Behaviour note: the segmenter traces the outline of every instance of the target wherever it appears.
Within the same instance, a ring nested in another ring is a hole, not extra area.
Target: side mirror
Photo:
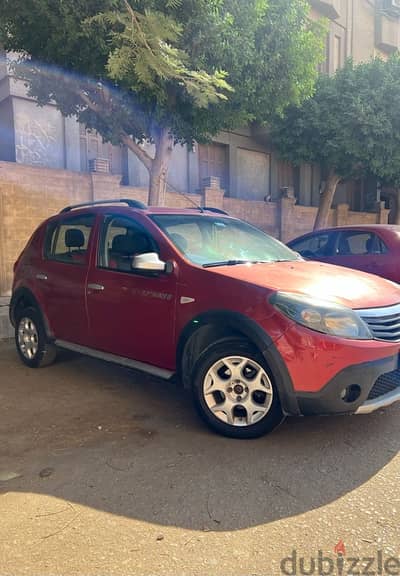
[[[132,260],[132,268],[138,270],[148,271],[155,272],[164,272],[166,269],[166,263],[160,260],[158,254],[154,252],[148,252],[150,253],[139,254],[135,256]]]

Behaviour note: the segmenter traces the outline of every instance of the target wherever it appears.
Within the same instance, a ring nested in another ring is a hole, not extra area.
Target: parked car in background
[[[39,226],[16,263],[10,316],[15,329],[16,348],[23,362],[32,369],[52,363],[59,347],[129,366],[169,380],[175,373],[185,388],[191,389],[198,412],[209,426],[221,434],[238,438],[252,438],[273,430],[288,415],[370,412],[400,400],[400,374],[398,363],[400,344],[400,287],[378,277],[315,262],[307,262],[283,244],[246,223],[208,208],[188,209],[149,208],[133,200],[113,201],[68,207]]]
[[[375,224],[377,225],[364,225],[350,226],[322,229],[302,236],[290,241],[287,245],[306,259],[316,260],[360,270],[378,275],[400,284],[400,226]]]

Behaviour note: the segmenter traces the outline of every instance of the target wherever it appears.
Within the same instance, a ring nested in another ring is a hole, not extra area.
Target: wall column
[[[347,224],[348,222],[349,205],[347,204],[338,204],[336,207],[336,226],[343,226]]]
[[[282,242],[288,241],[293,235],[293,230],[295,226],[295,209],[296,199],[294,196],[294,189],[291,187],[281,189],[281,197],[279,201],[279,237]]]
[[[202,186],[203,206],[216,208],[223,210],[223,206],[224,190],[220,188],[220,177],[209,177],[202,180]]]
[[[379,224],[387,224],[390,210],[386,209],[385,206],[385,202],[380,201],[376,203],[376,223]],[[399,220],[399,205],[397,208],[397,220]]]
[[[0,184],[0,296],[4,296],[8,292],[10,288],[7,284],[6,264],[5,243],[6,224],[5,220],[4,209],[3,190]]]

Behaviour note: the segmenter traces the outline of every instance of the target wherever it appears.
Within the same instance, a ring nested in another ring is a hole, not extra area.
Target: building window
[[[341,67],[342,61],[342,40],[340,36],[335,35],[333,41],[333,72],[335,72]]]

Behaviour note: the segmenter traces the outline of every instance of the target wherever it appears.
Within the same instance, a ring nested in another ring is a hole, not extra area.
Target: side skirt
[[[174,372],[164,369],[155,366],[105,352],[76,344],[61,340],[55,340],[54,344],[59,347],[67,349],[81,354],[86,355],[108,362],[114,363],[134,369],[142,371],[166,380],[170,379],[174,374]]]

